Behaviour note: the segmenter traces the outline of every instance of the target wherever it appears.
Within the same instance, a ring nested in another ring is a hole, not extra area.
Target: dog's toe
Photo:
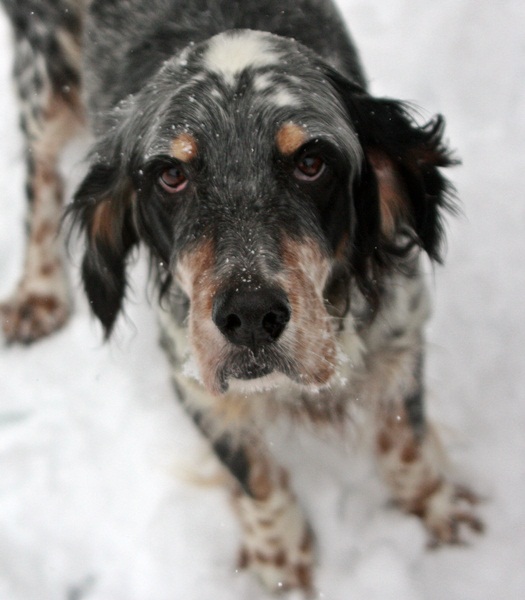
[[[477,533],[483,532],[484,528],[483,521],[475,514],[473,506],[481,500],[475,493],[463,486],[444,481],[427,499],[423,510],[420,515],[431,537],[429,545],[434,548],[444,544],[460,544],[465,543],[464,533],[466,528]]]

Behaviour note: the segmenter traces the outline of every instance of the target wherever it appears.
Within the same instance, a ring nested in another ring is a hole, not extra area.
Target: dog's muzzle
[[[245,286],[232,285],[218,292],[213,301],[212,321],[227,343],[227,351],[223,356],[223,360],[217,372],[221,390],[224,391],[236,382],[261,382],[256,385],[268,386],[270,381],[267,376],[271,376],[271,388],[277,382],[276,375],[294,379],[296,374],[294,362],[280,344],[291,318],[291,308],[286,293],[279,287],[264,284]]]

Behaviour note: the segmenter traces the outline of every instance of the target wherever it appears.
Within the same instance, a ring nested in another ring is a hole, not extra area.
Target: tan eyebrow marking
[[[307,140],[307,134],[305,128],[292,122],[290,122],[283,125],[278,131],[276,135],[276,143],[279,150],[283,155],[290,155],[297,151]]]
[[[186,163],[197,157],[198,149],[197,143],[194,137],[188,133],[182,133],[173,139],[170,148],[171,152],[171,156],[182,162]]]

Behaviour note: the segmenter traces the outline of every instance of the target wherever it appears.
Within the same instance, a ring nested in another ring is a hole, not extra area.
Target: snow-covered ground
[[[442,111],[448,118],[448,137],[464,161],[452,174],[463,204],[464,215],[450,222],[447,268],[434,271],[435,313],[429,332],[428,379],[430,414],[437,421],[457,471],[487,497],[480,511],[489,528],[469,545],[428,552],[419,522],[391,508],[367,458],[346,445],[290,432],[282,460],[293,470],[297,490],[316,531],[319,543],[318,598],[328,600],[520,600],[525,597],[525,316],[525,189],[525,2],[515,0],[339,0],[359,47],[375,93],[416,101],[429,114]],[[135,268],[135,294],[113,342],[105,346],[78,287],[78,263],[72,275],[77,288],[76,311],[66,330],[30,348],[0,347],[0,600],[260,600],[267,596],[248,575],[234,571],[238,532],[221,486],[197,484],[188,473],[197,466],[202,476],[215,473],[215,465],[174,400],[143,285],[144,267]],[[0,14],[0,297],[8,294],[15,282],[22,258],[24,200],[22,147],[9,80],[11,54],[7,21]],[[66,166],[77,180],[82,172],[80,154]]]

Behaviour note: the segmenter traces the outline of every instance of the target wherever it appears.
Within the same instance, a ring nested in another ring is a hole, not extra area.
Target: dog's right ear
[[[78,188],[68,212],[80,229],[85,239],[85,249],[82,267],[82,276],[84,287],[93,311],[103,325],[106,339],[110,335],[123,302],[126,285],[126,262],[131,248],[139,242],[132,216],[132,200],[133,190],[131,182],[120,165],[119,153],[112,153],[114,157],[102,162],[95,162]]]

